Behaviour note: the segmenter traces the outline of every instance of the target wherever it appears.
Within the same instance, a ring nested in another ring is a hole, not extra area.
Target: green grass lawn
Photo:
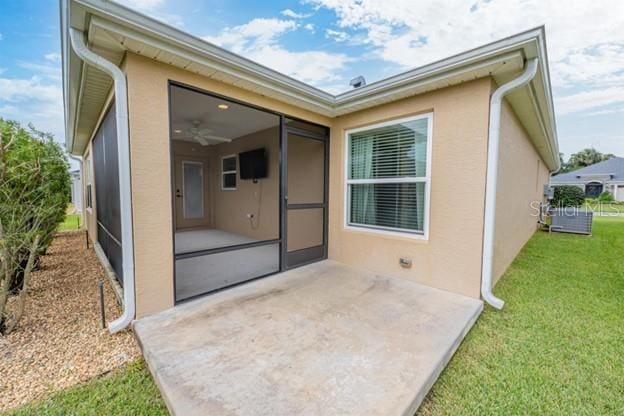
[[[55,394],[41,402],[27,406],[7,415],[14,416],[52,416],[105,415],[109,416],[120,415],[148,416],[169,415],[160,394],[142,360],[139,360],[106,376],[92,380],[85,384],[71,388]]]
[[[67,231],[80,229],[82,226],[82,220],[80,214],[67,214],[63,223],[60,224],[58,228],[59,231]]]
[[[575,235],[538,233],[528,243],[495,289],[495,294],[507,302],[503,311],[486,309],[430,393],[420,410],[419,415],[474,415],[479,414],[510,415],[525,414],[546,415],[624,415],[624,218],[595,218],[593,237]]]
[[[602,202],[586,201],[582,208],[596,212],[609,213],[615,213],[624,214],[624,203],[618,202]]]
[[[624,218],[595,218],[594,236],[538,233],[533,237],[496,287],[495,294],[507,302],[502,312],[487,308],[430,393],[419,411],[419,415],[560,415],[624,415]],[[12,415],[152,415],[167,414],[161,399],[143,362],[139,361],[108,376],[56,394],[42,402],[23,409]]]

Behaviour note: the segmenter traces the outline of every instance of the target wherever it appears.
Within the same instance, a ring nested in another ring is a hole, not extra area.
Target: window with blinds
[[[431,115],[426,115],[388,123],[348,133],[347,194],[347,225],[420,234],[425,234],[426,219],[426,201],[429,182],[427,155],[430,131]]]

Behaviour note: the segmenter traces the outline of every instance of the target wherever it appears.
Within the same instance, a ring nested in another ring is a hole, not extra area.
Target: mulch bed
[[[90,379],[136,359],[141,354],[130,329],[114,335],[101,327],[98,281],[104,279],[106,320],[110,321],[120,315],[121,311],[103,269],[92,248],[86,249],[84,232],[65,232],[58,234],[46,255],[42,259],[40,270],[33,274],[27,300],[25,314],[17,329],[5,337],[0,336],[0,411],[16,407],[33,400],[37,400],[53,392]]]

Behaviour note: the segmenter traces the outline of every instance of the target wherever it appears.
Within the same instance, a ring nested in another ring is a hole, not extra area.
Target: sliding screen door
[[[292,131],[286,128],[286,183],[285,204],[286,208],[285,231],[286,239],[283,251],[285,268],[289,268],[326,258],[326,224],[327,206],[326,202],[327,146],[327,137],[304,131]]]

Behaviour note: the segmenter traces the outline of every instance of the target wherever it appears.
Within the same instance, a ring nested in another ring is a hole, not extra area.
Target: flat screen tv
[[[260,148],[249,151],[243,152],[239,154],[239,160],[240,178],[243,180],[254,180],[264,178],[267,176],[267,156],[265,148]]]

